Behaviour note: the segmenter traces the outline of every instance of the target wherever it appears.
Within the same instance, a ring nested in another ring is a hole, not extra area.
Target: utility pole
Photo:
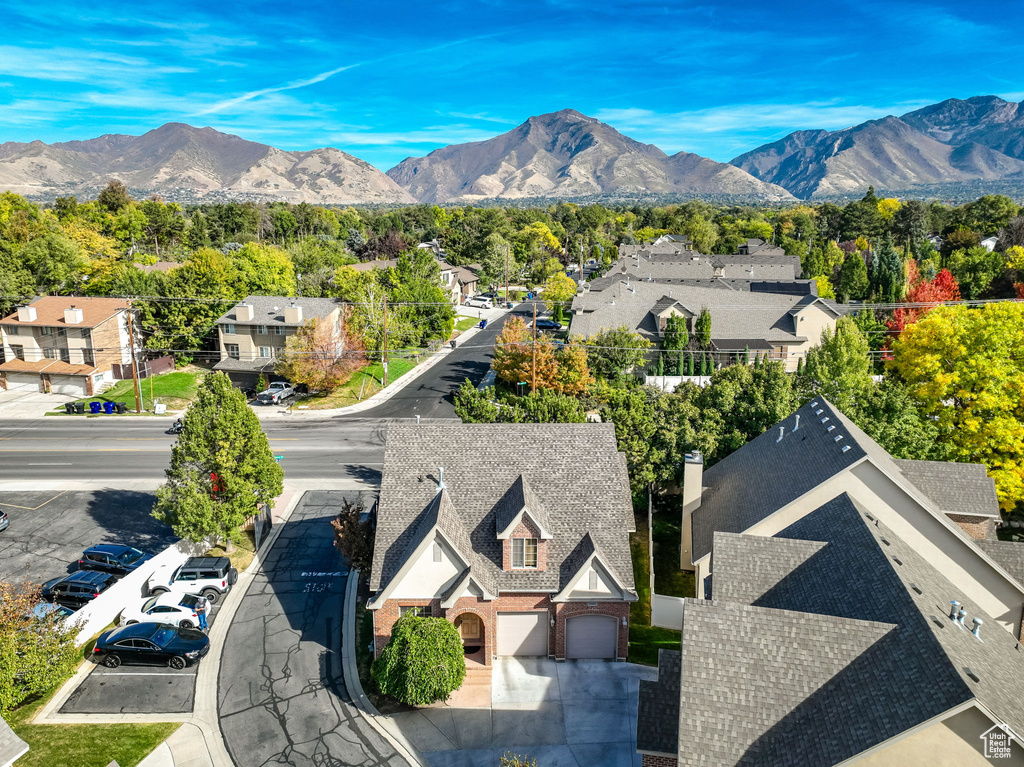
[[[533,303],[533,332],[532,355],[532,380],[531,393],[536,392],[536,354],[537,332],[537,306],[536,299]]]
[[[134,319],[131,301],[129,299],[128,304],[128,329],[131,359],[131,363],[133,382],[133,389],[136,399],[136,411],[139,415],[142,411],[142,394],[138,374],[136,349],[134,341]]]
[[[387,299],[385,294],[383,301],[383,327],[382,350],[383,380],[383,385],[385,388],[388,384],[388,367],[387,344]]]
[[[506,269],[505,292],[505,303],[509,304],[509,281],[510,259],[510,247],[507,242],[505,246],[506,256]]]
[[[581,284],[584,279],[584,266],[583,243],[582,236],[579,242],[580,265],[579,278]]]

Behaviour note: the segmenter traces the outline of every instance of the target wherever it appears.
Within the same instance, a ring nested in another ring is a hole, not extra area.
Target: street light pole
[[[532,378],[531,393],[535,393],[536,389],[536,354],[537,332],[537,307],[536,300],[533,301],[533,333],[532,354]]]

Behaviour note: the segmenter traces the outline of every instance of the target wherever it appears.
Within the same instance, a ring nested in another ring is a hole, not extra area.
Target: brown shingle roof
[[[16,359],[0,364],[0,371],[7,372],[25,373],[44,372],[51,375],[88,375],[98,370],[96,366],[70,364],[59,360],[45,359],[34,361],[25,361]]]
[[[36,326],[69,326],[64,319],[64,310],[74,307],[83,311],[83,321],[70,326],[87,328],[97,326],[114,316],[119,310],[127,308],[127,303],[124,299],[99,297],[80,297],[47,296],[34,299],[29,305],[36,309],[37,316],[36,320],[29,322],[19,320],[17,312],[10,314],[0,322],[9,325]]]

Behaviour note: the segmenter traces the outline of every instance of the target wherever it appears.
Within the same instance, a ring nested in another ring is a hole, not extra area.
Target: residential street
[[[221,664],[218,702],[221,728],[235,767],[285,764],[297,767],[332,765],[390,765],[404,767],[408,763],[366,722],[351,703],[341,673],[341,620],[347,568],[333,547],[329,521],[344,496],[354,499],[360,493],[308,492],[295,510],[242,601],[227,636]],[[372,503],[374,492],[362,492],[363,503]]]

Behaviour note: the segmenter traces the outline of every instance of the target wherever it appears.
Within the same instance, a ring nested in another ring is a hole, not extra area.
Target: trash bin
[[[116,413],[122,414],[127,412],[127,402],[117,402],[116,405]]]
[[[71,415],[75,413],[75,403],[67,402],[69,403],[65,403],[65,408],[66,414]]]
[[[100,414],[102,409],[102,403],[94,401],[89,403],[90,414]]]
[[[481,330],[482,329],[486,328],[488,322],[486,319],[482,319],[479,323],[478,326]]]
[[[113,414],[115,410],[115,404],[112,402],[103,402],[103,409],[106,414]]]
[[[73,403],[74,411],[77,414],[84,414],[85,410],[85,403]]]

